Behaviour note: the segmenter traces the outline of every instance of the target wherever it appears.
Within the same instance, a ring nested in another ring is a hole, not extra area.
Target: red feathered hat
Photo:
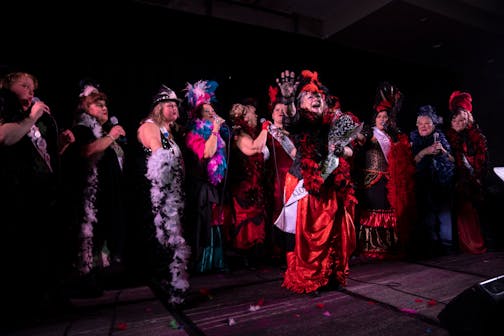
[[[472,96],[468,92],[454,91],[451,95],[449,99],[449,110],[454,113],[457,109],[461,108],[466,110],[470,112],[472,112]]]
[[[374,108],[377,114],[383,111],[385,111],[390,112],[392,108],[392,104],[387,100],[382,100],[382,101],[375,105]]]
[[[301,72],[300,81],[300,89],[298,93],[298,94],[304,91],[313,92],[326,93],[326,89],[321,83],[318,79],[318,74],[317,72],[313,72],[309,70],[304,70]]]

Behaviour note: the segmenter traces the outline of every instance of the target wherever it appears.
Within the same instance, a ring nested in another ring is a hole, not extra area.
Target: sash
[[[387,162],[388,164],[388,156],[390,152],[391,147],[391,143],[390,139],[386,133],[380,130],[375,126],[374,128],[373,126],[373,134],[374,136],[377,140],[379,144]]]
[[[295,234],[296,230],[297,206],[298,201],[305,197],[308,193],[303,186],[304,179],[300,179],[294,190],[287,201],[284,205],[280,214],[274,223],[279,229],[283,231],[288,233]],[[284,188],[284,200],[285,198],[285,190]]]
[[[504,167],[494,167],[493,169],[496,175],[503,181],[504,181]]]
[[[288,136],[279,128],[273,125],[272,124],[269,128],[268,126],[268,131],[275,140],[279,142],[281,146],[288,155],[294,160],[294,156],[292,156],[292,152],[295,147],[295,146]]]

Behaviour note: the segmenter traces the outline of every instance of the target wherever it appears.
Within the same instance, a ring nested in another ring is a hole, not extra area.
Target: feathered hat
[[[456,111],[457,109],[461,108],[468,111],[468,112],[472,112],[472,98],[471,94],[467,92],[455,91],[451,94],[451,95],[449,99],[449,109],[452,113]]]
[[[439,125],[444,121],[441,117],[437,115],[436,110],[432,105],[422,105],[424,106],[420,106],[418,110],[417,117],[424,116],[425,116],[429,117],[432,121],[434,125]]]
[[[402,106],[403,96],[402,92],[393,84],[387,81],[382,81],[378,86],[376,90],[375,99],[373,107],[374,112],[372,122],[373,124],[377,115],[381,112],[386,111],[388,115],[390,125],[396,125],[398,116]]]
[[[100,92],[100,85],[95,81],[91,79],[87,78],[83,79],[79,82],[80,91],[79,96],[80,97],[85,97],[89,95],[90,93],[95,92]]]
[[[158,91],[153,98],[151,106],[152,108],[158,104],[158,103],[166,101],[173,101],[179,104],[181,100],[179,99],[174,91],[165,85],[161,85]]]
[[[315,92],[327,94],[328,91],[326,87],[322,85],[318,78],[318,72],[313,72],[309,70],[303,70],[299,77],[299,85],[297,91],[296,98],[303,92]]]
[[[194,111],[199,105],[211,103],[216,101],[215,92],[218,86],[218,82],[211,80],[199,80],[193,84],[187,83],[184,91],[186,91],[185,96],[190,107]]]
[[[373,107],[376,112],[380,112],[385,110],[392,114],[397,114],[401,108],[403,97],[402,92],[393,84],[389,82],[385,81],[379,84],[375,95],[375,102]]]

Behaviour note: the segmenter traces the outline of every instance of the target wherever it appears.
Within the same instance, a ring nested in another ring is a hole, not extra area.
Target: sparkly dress
[[[400,134],[396,142],[386,133],[373,126],[373,131],[363,148],[356,152],[355,166],[358,171],[355,178],[358,189],[358,204],[360,223],[358,238],[358,251],[361,256],[373,259],[382,259],[397,258],[402,256],[406,242],[413,210],[414,198],[413,176],[415,167],[407,136]],[[407,209],[409,218],[404,218],[402,209]],[[403,202],[403,206],[397,204]]]

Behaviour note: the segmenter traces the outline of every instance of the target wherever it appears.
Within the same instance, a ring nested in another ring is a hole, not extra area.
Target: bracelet
[[[112,141],[116,141],[115,140],[110,134],[106,134],[108,135],[105,135],[105,137],[110,137],[108,138],[112,139]]]
[[[217,137],[219,134],[218,132],[212,131],[212,133],[211,134]]]

